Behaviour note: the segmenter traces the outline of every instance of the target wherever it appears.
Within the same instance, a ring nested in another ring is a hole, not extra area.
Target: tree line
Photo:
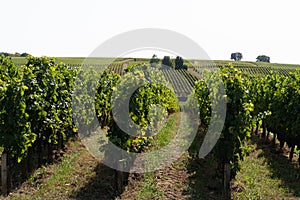
[[[231,58],[229,58],[236,61],[240,61],[244,58],[243,57],[242,53],[238,52],[234,52],[236,53],[231,53]],[[259,55],[258,57],[257,55],[256,62],[269,62],[270,64],[270,57],[265,55]]]
[[[182,57],[178,56],[175,59],[173,63],[172,58],[171,60],[170,56],[164,56],[162,60],[160,60],[155,53],[150,60],[149,63],[150,61],[151,66],[156,66],[161,62],[162,67],[166,66],[177,69],[186,69],[186,71],[188,67],[184,63],[184,61]]]
[[[7,56],[14,57],[25,57],[29,55],[29,54],[25,52],[23,53],[17,53],[19,52],[12,53],[4,52],[0,52],[0,55],[4,55],[6,58]]]

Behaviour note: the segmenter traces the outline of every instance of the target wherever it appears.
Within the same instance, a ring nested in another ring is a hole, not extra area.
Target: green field
[[[58,63],[62,62],[69,65],[81,65],[82,63],[86,64],[95,65],[103,65],[113,63],[111,62],[118,63],[127,62],[133,60],[130,58],[93,58],[75,57],[55,57],[56,63]],[[12,59],[16,65],[20,65],[25,64],[26,60],[26,58],[22,57],[13,57]]]

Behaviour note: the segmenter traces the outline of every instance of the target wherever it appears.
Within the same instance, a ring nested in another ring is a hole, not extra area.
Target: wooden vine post
[[[229,163],[225,163],[224,166],[224,186],[223,190],[224,194],[224,199],[229,200],[231,199],[230,182],[231,172],[231,164]]]
[[[115,169],[115,173],[116,187],[117,193],[120,194],[123,192],[124,188],[124,178],[122,168],[123,170],[123,162],[120,160],[117,161],[118,169]]]
[[[7,174],[8,170],[7,169],[7,154],[4,150],[2,153],[1,160],[1,171],[2,187],[2,193],[3,195],[7,195],[8,191],[7,182],[7,176],[8,178]]]

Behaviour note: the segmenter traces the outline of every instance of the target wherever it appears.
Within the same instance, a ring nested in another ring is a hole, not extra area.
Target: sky
[[[242,52],[244,61],[255,61],[258,55],[268,55],[273,63],[283,63],[300,64],[300,26],[299,22],[300,16],[298,0],[279,1],[255,0],[155,0],[148,1],[142,0],[111,0],[107,1],[95,0],[59,0],[2,0],[0,6],[1,27],[0,36],[0,52],[21,53],[26,52],[35,56],[70,57],[87,57],[98,46],[112,37],[127,31],[144,28],[157,28],[175,31],[188,37],[202,47],[212,60],[229,60],[232,52]],[[152,57],[147,52],[144,57]]]

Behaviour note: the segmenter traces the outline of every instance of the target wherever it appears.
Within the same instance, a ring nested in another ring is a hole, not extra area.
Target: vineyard
[[[288,76],[290,72],[294,72],[297,70],[295,69],[300,69],[300,67],[296,67],[278,66],[254,66],[244,65],[239,64],[233,66],[238,69],[245,74],[246,74],[257,77],[260,76],[268,75],[272,74],[272,72],[279,75]],[[204,68],[211,69],[220,68],[224,66],[229,66],[228,64],[222,65],[218,65],[214,64],[216,65],[209,65],[193,66],[194,71],[201,74]]]
[[[191,115],[185,117],[199,116],[200,123],[196,124],[198,131],[195,141],[197,148],[191,147],[185,160],[186,166],[198,166],[190,168],[196,171],[205,164],[210,163],[209,170],[213,172],[216,182],[221,182],[221,188],[215,189],[216,198],[221,197],[229,200],[233,195],[231,184],[241,170],[241,165],[250,153],[248,142],[254,137],[266,142],[271,141],[274,146],[279,142],[278,154],[288,148],[290,161],[297,159],[299,172],[300,160],[299,152],[300,142],[300,72],[297,66],[270,65],[266,66],[244,62],[225,64],[220,62],[212,63],[191,62],[190,70],[152,67],[138,60],[128,59],[118,59],[110,65],[108,57],[100,62],[96,58],[85,62],[83,58],[62,59],[57,61],[46,57],[36,58],[29,55],[26,60],[14,60],[8,57],[0,56],[0,126],[2,157],[2,195],[18,187],[37,169],[44,165],[54,162],[54,158],[60,157],[67,143],[78,136],[78,132],[84,133],[87,138],[95,128],[95,124],[100,124],[109,141],[127,153],[135,153],[146,152],[156,147],[159,139],[164,133],[160,128],[180,113],[180,101]],[[119,195],[124,191],[124,186],[128,180],[139,180],[138,176],[114,170],[114,185],[110,190]],[[111,159],[116,169],[120,169],[121,155],[112,155],[104,151],[106,158]],[[206,145],[212,150],[204,160],[199,159],[201,152],[199,143]],[[135,157],[122,161],[122,169],[129,172],[131,164],[135,162]],[[206,135],[211,126],[220,127],[220,133],[214,132],[214,135]],[[184,191],[195,199],[195,191]],[[225,106],[223,114],[214,108]],[[300,190],[293,192],[294,197],[300,197]],[[131,86],[138,86],[131,96]],[[130,120],[124,121],[124,116],[129,116]],[[175,121],[171,128],[178,128]],[[129,106],[128,114],[124,107]],[[215,137],[217,142],[211,146]],[[127,127],[136,127],[133,131]],[[149,176],[147,180],[157,178]],[[89,99],[92,93],[93,99]],[[173,87],[163,87],[168,85]]]
[[[162,69],[163,74],[168,82],[171,83],[171,84],[174,89],[176,95],[180,101],[186,101],[188,97],[191,93],[193,89],[195,82],[199,79],[187,72],[187,70],[179,69],[181,70],[166,69]]]

